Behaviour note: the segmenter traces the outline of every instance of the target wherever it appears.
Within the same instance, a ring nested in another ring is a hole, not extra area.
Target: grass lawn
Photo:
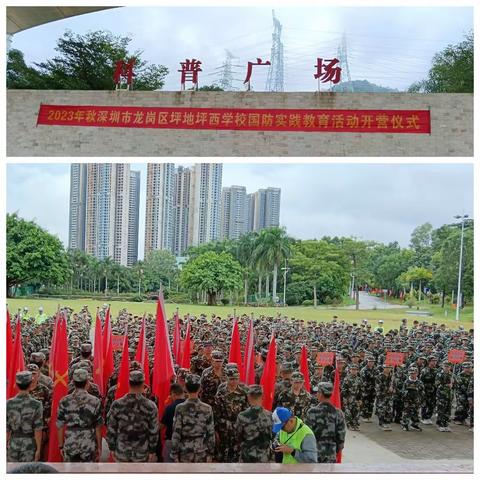
[[[296,307],[275,308],[271,307],[246,307],[240,306],[236,307],[237,315],[254,313],[255,317],[262,315],[274,316],[278,313],[285,315],[306,320],[330,321],[334,315],[350,323],[359,322],[366,318],[374,327],[381,318],[384,322],[384,330],[398,327],[402,318],[408,318],[408,325],[412,324],[415,319],[421,321],[425,320],[429,323],[434,322],[438,324],[445,323],[447,327],[454,328],[461,324],[466,329],[473,328],[473,306],[468,306],[461,313],[460,322],[455,322],[455,312],[452,308],[447,310],[447,317],[439,306],[421,305],[420,311],[431,311],[433,316],[410,315],[405,313],[409,308],[402,309],[357,311],[338,308],[329,308],[321,307],[317,308],[300,306]],[[88,305],[90,312],[95,312],[97,306],[101,307],[103,302],[87,298],[78,300],[19,298],[21,299],[8,299],[8,307],[11,313],[16,312],[18,308],[28,307],[31,314],[37,314],[39,306],[43,306],[46,314],[51,315],[57,310],[58,304],[71,307],[75,311],[80,310],[83,305]],[[172,316],[178,305],[180,315],[190,314],[195,315],[203,313],[210,317],[212,313],[224,317],[229,314],[233,314],[233,306],[221,306],[211,307],[204,305],[179,305],[166,303],[167,316]],[[120,309],[125,308],[133,314],[141,315],[145,312],[154,314],[156,309],[155,302],[145,302],[141,303],[113,301],[111,305],[112,314],[116,316]]]

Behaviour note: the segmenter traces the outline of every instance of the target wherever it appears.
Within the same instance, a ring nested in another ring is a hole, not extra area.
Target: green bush
[[[222,305],[226,306],[227,305],[231,302],[228,301],[230,300],[226,298],[222,298],[221,301]]]
[[[168,297],[166,300],[168,303],[187,304],[192,303],[192,298],[190,294],[185,292],[169,292]]]
[[[313,300],[312,300],[306,299],[308,300],[304,300],[302,303],[303,306],[313,306],[314,303]]]
[[[128,300],[135,302],[143,302],[145,300],[145,296],[143,295],[138,295],[138,294],[133,296]]]

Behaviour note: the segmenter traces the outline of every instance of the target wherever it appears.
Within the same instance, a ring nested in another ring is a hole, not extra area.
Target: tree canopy
[[[118,36],[106,31],[95,31],[80,35],[67,30],[62,37],[58,39],[56,49],[58,53],[55,57],[39,63],[34,63],[35,67],[27,66],[22,52],[13,48],[8,52],[7,65],[7,88],[16,89],[33,89],[110,90],[114,88],[113,76],[116,60],[135,58],[133,89],[138,90],[155,90],[163,87],[168,70],[165,66],[152,64],[143,59],[141,51],[129,52],[128,47],[132,39],[127,36]]]

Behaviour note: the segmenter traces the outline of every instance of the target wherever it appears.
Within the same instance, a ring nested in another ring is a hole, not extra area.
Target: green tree
[[[402,273],[399,277],[399,282],[405,286],[410,285],[410,290],[412,294],[413,291],[414,283],[418,281],[418,289],[419,301],[420,301],[422,289],[422,285],[425,286],[433,277],[433,272],[423,267],[410,267],[406,272]]]
[[[212,85],[204,86],[198,88],[198,91],[225,91],[220,86],[213,84]]]
[[[171,252],[164,250],[155,250],[148,253],[143,263],[144,277],[144,283],[146,291],[158,291],[160,284],[170,286],[177,276],[178,270],[175,256]]]
[[[426,79],[415,83],[411,85],[408,91],[412,93],[420,92],[431,93],[473,93],[474,77],[474,40],[473,31],[466,35],[464,40],[456,45],[450,45],[440,52],[435,55],[432,61],[432,66]]]
[[[65,250],[60,240],[43,229],[33,222],[24,220],[15,213],[7,215],[7,249],[6,253],[7,261],[7,297],[11,288],[15,289],[20,284],[36,283],[41,284],[45,283],[55,285],[64,283],[69,274],[69,268]]]
[[[225,252],[218,254],[214,252],[207,252],[189,260],[183,267],[180,276],[180,281],[185,288],[198,293],[204,290],[207,294],[208,300],[208,305],[215,305],[217,302],[217,295],[221,292],[232,292],[241,288],[242,284],[242,267],[231,255]]]
[[[432,236],[433,228],[430,223],[425,223],[415,228],[411,235],[410,246],[414,252],[414,265],[421,267],[428,268],[430,265],[433,252],[432,247]]]
[[[257,246],[258,232],[248,232],[248,233],[240,237],[236,243],[237,247],[236,257],[243,269],[244,281],[244,304],[248,303],[249,279],[253,274],[255,267],[255,250]]]
[[[40,63],[35,63],[36,68],[26,66],[21,53],[17,50],[11,50],[8,55],[7,66],[7,88],[94,90],[110,90],[114,89],[113,76],[116,60],[134,58],[136,61],[134,69],[135,74],[133,86],[134,90],[155,90],[163,87],[168,70],[165,66],[150,64],[141,58],[142,51],[129,52],[128,46],[132,39],[128,37],[116,36],[109,32],[103,31],[89,32],[83,35],[75,34],[68,29],[57,42],[56,50],[59,54],[53,58]]]
[[[273,301],[276,302],[278,269],[280,264],[290,256],[290,249],[291,239],[288,237],[285,228],[273,227],[264,229],[261,231],[257,239],[257,245],[254,254],[259,263],[264,267],[265,272],[269,272],[273,267],[272,295]]]

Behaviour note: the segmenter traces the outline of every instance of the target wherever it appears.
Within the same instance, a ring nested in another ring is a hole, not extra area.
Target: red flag
[[[255,383],[255,361],[254,342],[254,338],[253,321],[251,318],[250,321],[249,326],[245,348],[243,366],[241,380],[247,384],[245,385],[251,385]]]
[[[163,302],[163,293],[160,291],[157,303],[155,337],[152,393],[157,397],[158,403],[158,408],[159,416],[161,417],[165,408],[165,401],[169,395],[171,377],[174,375],[174,367],[170,345],[169,335],[166,321],[166,317]]]
[[[119,399],[125,395],[129,392],[129,379],[130,367],[128,345],[128,335],[125,333],[124,340],[122,358],[121,360],[118,377],[117,386],[115,393],[115,399]]]
[[[273,333],[272,335],[267,356],[265,363],[263,372],[260,383],[263,388],[263,407],[268,410],[272,410],[276,378],[276,344],[275,339]]]
[[[101,320],[97,312],[95,324],[94,346],[93,371],[93,380],[97,385],[102,396],[106,395],[105,388],[103,366],[104,359],[103,350],[102,331]]]
[[[150,377],[149,358],[148,351],[146,343],[145,330],[145,315],[142,320],[142,325],[139,340],[135,357],[135,360],[139,362],[143,365],[143,369],[145,378],[145,384],[150,386]]]
[[[59,322],[59,312],[57,311],[54,322],[52,338],[50,349],[49,358],[49,375],[50,375],[53,380],[54,378],[54,368],[53,364],[55,356],[56,339],[58,326]]]
[[[7,308],[6,337],[6,377],[8,380],[9,376],[9,372],[10,374],[9,368],[12,360],[13,352],[13,346],[12,333],[10,315],[8,310]]]
[[[335,368],[333,391],[330,401],[332,405],[336,407],[337,409],[341,409],[341,399],[340,382],[340,378],[337,364],[336,363]],[[342,449],[337,454],[336,459],[336,463],[342,463]]]
[[[173,338],[173,355],[175,359],[175,363],[179,365],[181,365],[182,364],[181,353],[182,352],[181,347],[181,343],[180,324],[178,316],[178,314],[175,314],[175,320]]]
[[[105,321],[103,331],[102,345],[104,358],[103,367],[104,388],[108,392],[109,379],[112,374],[114,370],[113,350],[112,333],[110,318],[110,306],[106,313],[105,317]]]
[[[16,395],[18,391],[16,384],[16,374],[17,372],[25,370],[25,365],[24,356],[22,344],[21,321],[19,317],[17,320],[15,336],[11,361],[10,366],[8,379],[7,398],[8,399]]]
[[[181,364],[180,364],[182,368],[190,369],[191,346],[191,335],[190,330],[191,332],[191,326],[190,321],[187,326],[185,340],[183,343],[183,350],[180,356],[181,356]]]
[[[242,359],[241,352],[240,337],[237,319],[234,319],[234,322],[232,330],[231,341],[229,355],[229,360],[228,358],[229,363],[236,363],[240,372],[242,371]]]
[[[48,462],[63,462],[58,445],[58,441],[56,424],[58,407],[60,400],[68,394],[68,347],[66,321],[63,317],[57,320],[57,331],[55,339],[56,345],[54,348],[55,357],[51,359],[54,378],[52,398],[51,417],[49,427],[49,434],[48,457],[47,455]]]
[[[301,374],[302,372],[304,376],[304,382],[305,388],[309,393],[311,389],[311,388],[309,372],[307,350],[305,345],[303,345],[301,350],[300,367]]]

